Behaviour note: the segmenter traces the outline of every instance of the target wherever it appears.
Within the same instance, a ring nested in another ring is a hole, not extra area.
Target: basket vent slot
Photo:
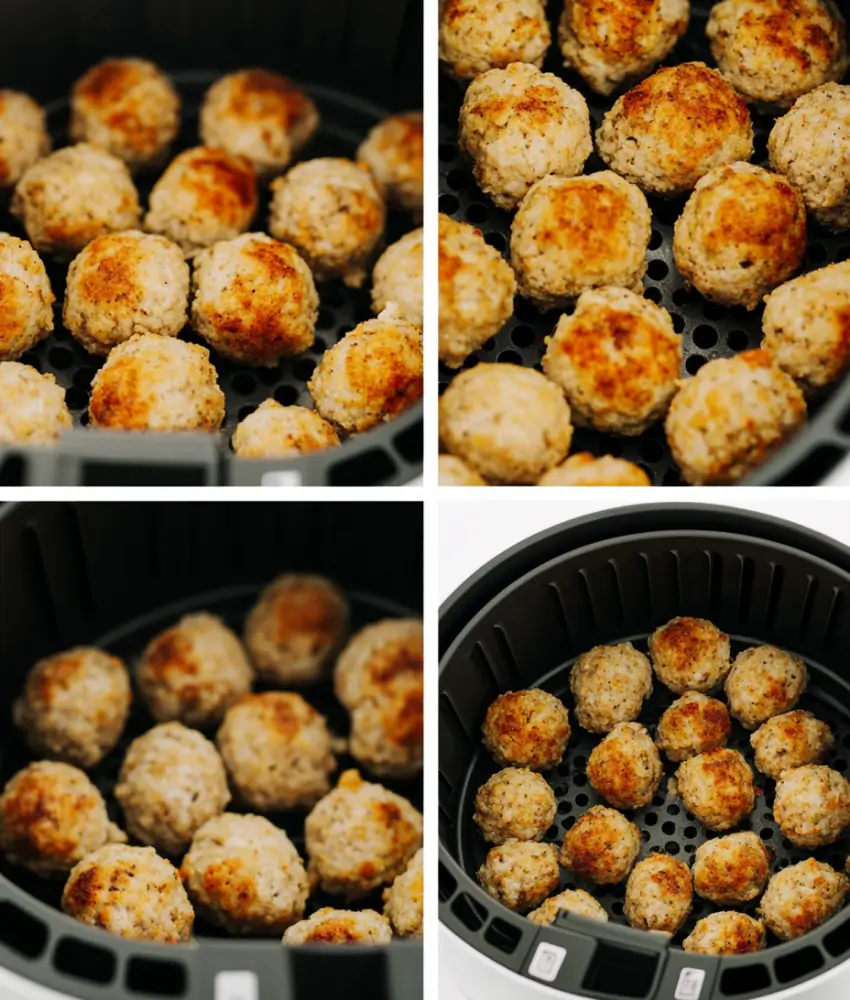
[[[771,577],[766,608],[766,624],[772,627],[775,623],[777,611],[781,594],[784,577],[784,568],[780,565],[775,563],[771,563]]]
[[[1,902],[0,907],[0,942],[19,954],[32,959],[39,957],[44,951],[47,943],[48,935],[47,927],[39,920],[10,902]]]
[[[0,464],[0,486],[18,486],[24,484],[24,461],[21,455],[12,455]]]
[[[452,904],[451,909],[454,915],[471,931],[476,932],[483,926],[487,916],[486,910],[466,893],[460,893]]]
[[[137,958],[131,958],[128,963],[126,977],[126,989],[131,992],[159,996],[183,997],[188,991],[188,976],[185,966],[176,962]]]
[[[823,942],[826,949],[832,957],[838,957],[843,955],[850,951],[850,917],[835,930],[826,935]]]
[[[615,946],[599,941],[595,950],[591,964],[582,983],[582,988],[596,993],[619,997],[642,998],[648,997],[652,994],[659,962],[658,955]]]
[[[396,471],[396,467],[389,452],[373,449],[345,461],[340,462],[330,469],[329,478],[330,485],[345,486],[368,485],[378,485],[392,478]]]
[[[444,864],[440,861],[438,871],[438,883],[439,897],[442,902],[446,902],[453,896],[457,889],[457,882]]]
[[[774,970],[777,980],[783,984],[806,978],[811,974],[824,966],[825,960],[819,949],[813,946],[809,946],[777,959],[774,964]]]
[[[500,918],[496,917],[490,923],[485,932],[485,939],[490,945],[506,954],[512,954],[518,946],[522,938],[522,934],[518,927],[508,923]]]
[[[720,987],[721,993],[726,996],[737,996],[769,989],[771,985],[771,978],[767,966],[760,964],[755,964],[727,969],[721,974]]]
[[[333,961],[328,961],[326,949],[306,947],[293,951],[293,997],[313,996],[324,997],[339,995],[341,984],[345,984],[345,994],[354,997],[367,996],[374,1000],[390,1000],[387,988],[387,973],[385,956],[375,949],[358,949],[354,952],[341,948],[334,953]]]
[[[740,584],[738,612],[741,620],[745,621],[749,620],[753,597],[755,573],[755,563],[750,557],[739,557],[740,563]]]
[[[818,588],[817,580],[807,573],[808,584],[800,622],[800,633],[803,634],[807,631],[811,623],[814,606]]]
[[[612,595],[612,610],[618,622],[622,622],[624,618],[624,608],[619,573],[615,560],[609,559],[606,564],[606,572],[609,579],[611,595]]]
[[[827,646],[833,639],[836,633],[844,622],[844,613],[846,609],[846,599],[845,594],[836,588],[834,591],[834,596],[823,638],[823,646]]]
[[[58,971],[73,977],[101,984],[107,984],[113,981],[116,971],[116,958],[112,952],[72,938],[63,938],[58,944],[53,955],[53,964]]]
[[[708,553],[709,567],[709,604],[712,612],[716,612],[722,605],[723,576],[724,568],[724,561],[720,553],[712,551]]]
[[[572,640],[569,623],[560,589],[556,583],[549,583],[548,588],[549,592],[552,596],[556,612],[556,616],[555,620],[563,626],[563,648],[568,649],[572,644]]]
[[[499,625],[494,625],[493,631],[500,656],[505,666],[514,678],[519,680],[520,676],[519,668],[515,657],[509,643],[505,630]]]

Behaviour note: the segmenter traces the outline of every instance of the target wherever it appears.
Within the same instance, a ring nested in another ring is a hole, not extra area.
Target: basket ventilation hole
[[[328,961],[324,948],[301,948],[293,952],[293,997],[314,996],[323,997],[337,995],[340,990],[340,984],[345,982],[345,993],[351,997],[368,996],[372,1000],[389,1000],[387,989],[387,973],[385,956],[374,949],[357,949],[356,953],[341,948],[333,955],[334,961]]]
[[[411,426],[393,438],[395,447],[401,456],[407,461],[413,463],[420,462],[423,457],[423,450],[424,446],[423,435],[419,426]]]
[[[19,455],[12,455],[0,464],[0,486],[15,486],[24,484],[24,465],[23,458]]]
[[[376,485],[389,479],[396,471],[395,466],[390,457],[387,453],[378,449],[373,449],[344,462],[340,462],[331,469],[330,476],[330,485]]]
[[[582,989],[595,993],[620,997],[643,998],[651,995],[655,981],[660,956],[619,947],[600,942],[597,946],[590,966],[582,984]]]
[[[826,935],[823,942],[826,949],[832,957],[839,957],[850,951],[850,916],[837,929]]]
[[[506,954],[512,954],[516,949],[523,935],[518,927],[510,924],[496,916],[489,924],[484,935],[486,941],[496,949]]]
[[[105,984],[112,982],[116,971],[116,960],[113,953],[102,948],[94,946],[72,938],[63,938],[57,946],[53,956],[53,964],[58,971],[74,977],[96,983]]]
[[[795,980],[806,978],[812,973],[824,966],[825,960],[818,948],[813,946],[803,948],[790,954],[777,959],[774,964],[774,970],[779,983],[789,983]]]
[[[736,996],[756,992],[770,988],[771,984],[771,978],[766,966],[761,964],[726,969],[722,974],[720,984],[720,992],[726,996]]]
[[[0,942],[19,954],[34,959],[38,957],[45,951],[48,935],[47,928],[42,922],[8,901],[0,905]]]
[[[186,968],[177,962],[163,961],[139,958],[131,958],[127,964],[126,987],[128,991],[159,996],[184,996],[188,989],[188,979]]]
[[[451,874],[446,866],[440,861],[438,872],[438,884],[440,900],[444,903],[453,896],[457,889],[457,881]]]
[[[477,932],[483,925],[487,914],[483,907],[465,893],[461,893],[453,902],[451,908],[453,913],[470,931]]]

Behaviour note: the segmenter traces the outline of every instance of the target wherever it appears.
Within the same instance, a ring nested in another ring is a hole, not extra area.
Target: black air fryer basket
[[[322,128],[298,157],[352,156],[370,128],[392,111],[422,108],[422,0],[312,0],[308,3],[256,0],[240,3],[181,0],[114,4],[104,0],[37,0],[30,4],[8,5],[0,38],[0,86],[24,90],[46,105],[54,147],[67,144],[68,94],[73,83],[87,68],[105,57],[131,55],[151,59],[171,75],[182,97],[182,127],[171,154],[199,143],[197,117],[205,90],[219,75],[255,65],[285,73],[302,83],[319,108]],[[271,369],[234,364],[211,352],[226,399],[226,418],[220,435],[86,432],[89,387],[102,360],[87,353],[61,325],[61,310],[67,266],[44,257],[56,298],[54,333],[21,358],[64,386],[75,426],[55,448],[0,448],[0,485],[399,485],[422,474],[422,408],[419,403],[393,421],[345,441],[343,446],[289,461],[235,459],[229,443],[236,424],[268,397],[285,404],[311,405],[306,385],[323,352],[372,314],[369,287],[354,291],[338,281],[319,284],[320,310],[315,343],[310,350]],[[406,213],[389,212],[385,242],[391,243],[415,225]],[[0,204],[0,229],[25,237],[19,222]],[[260,207],[251,228],[266,229],[269,197],[261,184]],[[159,171],[137,177],[143,208]],[[180,336],[201,343],[188,328]]]
[[[801,705],[831,724],[837,740],[829,765],[845,772],[850,756],[850,549],[792,524],[748,512],[700,505],[666,504],[619,509],[569,522],[523,542],[483,568],[454,593],[441,610],[440,727],[439,745],[440,919],[455,934],[486,958],[525,978],[538,945],[548,941],[566,949],[567,957],[551,989],[579,996],[665,1000],[675,994],[685,968],[705,971],[700,1000],[767,996],[821,975],[850,957],[850,908],[844,909],[817,930],[787,944],[770,938],[766,952],[723,959],[686,953],[678,943],[711,908],[695,895],[694,911],[676,941],[628,928],[623,917],[624,886],[593,887],[562,869],[561,888],[587,888],[604,906],[612,921],[605,925],[561,912],[554,925],[542,928],[491,899],[474,877],[488,850],[472,819],[476,789],[498,768],[481,744],[481,726],[487,706],[503,691],[539,686],[563,698],[572,709],[568,672],[578,655],[595,645],[630,641],[645,651],[649,633],[676,615],[706,617],[732,636],[733,653],[750,644],[774,643],[804,658],[812,675]],[[665,762],[665,777],[653,802],[633,815],[644,836],[641,856],[658,850],[689,861],[707,834],[666,787],[675,766]],[[589,752],[598,740],[575,725],[562,765],[546,774],[558,799],[557,819],[544,840],[558,844],[579,815],[600,802],[585,773]],[[754,829],[774,852],[773,872],[810,856],[781,837],[772,815],[772,782],[757,773],[756,809],[738,829]],[[675,697],[656,681],[653,697],[645,705],[640,719],[651,728]],[[847,834],[837,845],[813,853],[842,871],[848,852]],[[747,734],[736,724],[731,744],[753,762]]]
[[[11,724],[11,703],[21,690],[27,669],[40,657],[80,643],[103,646],[132,665],[150,638],[189,611],[209,609],[237,631],[262,586],[280,572],[317,572],[338,582],[352,605],[352,630],[384,617],[422,615],[422,518],[419,504],[252,503],[150,504],[36,503],[7,506],[0,515],[0,689],[4,721],[0,746],[0,786],[33,758]],[[353,1000],[416,1000],[422,996],[422,943],[397,940],[383,947],[341,946],[283,947],[278,939],[237,939],[197,920],[192,944],[165,946],[121,939],[73,920],[59,910],[62,882],[46,882],[0,859],[0,964],[29,981],[81,1000],[172,997],[193,1000],[252,997],[252,992],[224,991],[220,974],[237,971],[255,978],[257,1000],[334,996],[342,983]],[[107,800],[112,820],[122,821],[111,793],[128,743],[154,724],[137,698],[120,744],[90,775]],[[332,731],[346,733],[347,717],[328,682],[304,689],[304,696],[327,716]],[[302,815],[277,815],[269,817],[287,831],[303,855]],[[384,782],[422,808],[421,781]],[[320,906],[345,906],[338,898],[315,893],[308,904],[308,914]],[[361,905],[381,910],[379,891]],[[340,767],[357,765],[343,757]]]
[[[729,357],[760,345],[762,306],[753,312],[711,303],[694,290],[687,290],[674,264],[672,249],[673,225],[687,200],[648,197],[653,223],[643,295],[671,311],[674,327],[682,337],[683,376],[694,375],[704,363],[718,357]],[[850,454],[850,378],[835,385],[828,397],[809,409],[809,425],[747,479],[748,484],[810,485],[821,480]],[[478,227],[488,243],[508,257],[512,214],[496,208],[474,183],[469,162],[457,146],[458,118],[463,92],[455,82],[443,74],[440,88],[439,211]],[[529,301],[517,296],[514,315],[492,339],[467,359],[464,369],[480,362],[502,361],[541,369],[546,337],[552,334],[563,309],[540,313]],[[647,472],[654,485],[678,485],[680,479],[660,422],[639,437],[621,438],[577,427],[571,452],[588,451],[596,455],[613,454],[635,462]],[[543,69],[558,74],[587,98],[594,137],[604,115],[625,87],[606,98],[592,92],[577,73],[565,70],[558,46],[556,25],[564,0],[548,0],[554,39]],[[714,66],[704,29],[711,4],[705,0],[692,0],[689,29],[661,65],[699,60]],[[801,271],[807,271],[850,258],[850,233],[831,234],[811,220],[808,227],[808,249]],[[752,162],[767,167],[767,139],[776,117],[752,113],[756,147]],[[608,169],[595,151],[585,164],[584,173]],[[439,381],[442,392],[456,373],[441,364]]]

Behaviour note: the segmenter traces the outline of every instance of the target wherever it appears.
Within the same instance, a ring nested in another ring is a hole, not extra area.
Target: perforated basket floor
[[[694,375],[709,359],[731,356],[760,345],[762,306],[750,313],[742,308],[728,308],[708,301],[694,290],[687,290],[673,262],[672,243],[673,225],[687,199],[648,198],[653,218],[644,295],[670,311],[675,329],[682,337],[683,375]],[[457,125],[462,96],[462,89],[443,73],[440,84],[439,211],[478,227],[487,241],[508,259],[511,215],[494,207],[473,181],[469,162],[457,146]],[[850,379],[832,389],[836,406],[828,396],[810,409],[810,425],[785,446],[780,454],[751,477],[750,482],[800,484],[816,483],[850,451]],[[466,361],[464,369],[483,361],[520,364],[540,370],[546,337],[551,335],[561,314],[572,310],[554,310],[541,314],[531,302],[517,296],[514,315],[496,335]],[[637,438],[620,438],[583,428],[576,430],[571,451],[621,456],[644,468],[655,485],[679,485],[682,479],[671,457],[661,423]],[[802,272],[850,258],[850,233],[831,234],[811,220],[808,227],[808,246]],[[714,65],[704,31],[710,4],[699,0],[693,3],[689,30],[665,61],[664,66],[697,59]],[[590,90],[578,75],[565,69],[554,41],[543,70],[558,74],[587,98],[593,135],[621,91],[604,99]],[[767,167],[767,138],[776,118],[754,112],[755,152],[752,162]],[[585,164],[585,174],[608,168],[595,151]],[[441,364],[439,375],[440,392],[448,385],[455,373]],[[563,3],[550,2],[550,20],[554,26]]]
[[[372,317],[369,282],[361,289],[349,289],[340,281],[319,283],[320,308],[314,345],[306,352],[269,369],[238,365],[210,351],[226,401],[226,416],[218,440],[220,461],[243,467],[241,475],[260,464],[235,460],[229,444],[235,427],[267,397],[286,405],[312,406],[306,385],[323,353],[359,323]],[[347,440],[342,446],[291,462],[275,461],[274,467],[300,470],[309,484],[368,485],[409,480],[421,472],[421,406],[416,406],[393,422]],[[43,255],[56,299],[54,332],[19,360],[51,375],[66,389],[66,400],[76,428],[86,428],[90,383],[104,360],[90,354],[74,340],[61,321],[67,265]],[[322,128],[300,154],[301,159],[329,156],[353,157],[368,130],[388,113],[385,109],[336,90],[307,84],[305,88],[319,107]],[[182,99],[181,130],[172,148],[172,156],[199,143],[198,115],[205,91],[220,73],[173,73],[172,77]],[[93,432],[75,451],[74,460],[108,458],[119,464],[123,442],[106,441]],[[48,106],[48,125],[55,148],[68,144],[68,102],[64,98]],[[414,226],[407,214],[392,210],[388,215],[385,243],[392,243]],[[0,201],[0,230],[27,238],[21,224]],[[259,208],[251,229],[266,230],[268,214],[268,187],[259,185]],[[161,170],[136,177],[143,210]],[[25,470],[7,473],[5,481],[26,483],[29,479]],[[187,326],[180,335],[182,339],[208,346]],[[213,477],[229,481],[228,469],[214,470]],[[27,461],[38,461],[39,452],[30,452]],[[2,453],[0,456],[0,482],[4,482]],[[163,462],[172,461],[163,448]]]

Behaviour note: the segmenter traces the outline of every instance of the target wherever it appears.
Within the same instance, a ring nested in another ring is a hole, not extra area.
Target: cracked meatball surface
[[[850,880],[844,875],[825,863],[810,858],[805,861],[787,867],[773,875],[759,906],[759,913],[769,929],[781,940],[792,940],[812,931],[831,917],[842,907],[850,889]]]
[[[474,820],[479,827],[485,840],[494,844],[501,844],[510,839],[540,841],[554,822],[557,805],[554,793],[546,780],[538,774],[526,768],[506,768],[493,775],[479,788],[475,798]]]
[[[731,669],[729,636],[705,619],[689,617],[677,617],[656,630],[649,638],[648,645],[655,674],[662,683],[677,695],[690,690],[706,693],[720,686]]]
[[[697,922],[692,932],[682,943],[683,949],[687,952],[719,956],[731,956],[756,952],[764,949],[767,944],[764,923],[745,914],[734,911],[722,911],[713,913]]]
[[[671,936],[675,935],[690,915],[693,899],[693,889],[690,869],[684,862],[665,854],[653,853],[636,864],[628,878],[624,907],[624,913],[630,926],[640,930],[664,933]]]
[[[718,749],[687,759],[679,767],[674,778],[678,794],[689,811],[709,830],[724,831],[734,827],[754,810],[756,795],[753,774],[745,759],[738,751],[727,749]]]
[[[803,660],[777,647],[764,645],[750,648],[741,652],[734,660],[724,686],[730,712],[747,730],[754,730],[771,717],[787,712],[795,706],[805,692],[808,682],[808,670]]]
[[[657,791],[663,775],[663,769],[658,750],[644,726],[633,721],[616,725],[591,752],[586,767],[587,777],[592,787],[613,807],[624,810],[633,810],[649,804]]]
[[[522,62],[541,67],[551,41],[551,32],[546,12],[544,0],[495,0],[489,3],[478,0],[441,0],[439,27],[439,57],[453,75],[462,82],[493,68],[504,67],[514,62]]]
[[[651,695],[653,687],[649,660],[629,642],[616,645],[595,647],[578,658],[570,673],[570,687],[575,699],[575,717],[581,727],[592,733],[608,733],[619,723],[635,721],[642,710],[644,700]]]
[[[755,764],[758,770],[770,778],[777,779],[787,770],[813,764],[820,764],[830,754],[835,741],[831,728],[808,711],[796,710],[769,718],[749,738],[755,753]]]
[[[557,848],[552,844],[544,844],[531,841],[510,840],[492,848],[488,853],[485,861],[478,871],[478,879],[488,894],[512,910],[523,913],[538,907],[558,885],[559,873]]]
[[[567,831],[560,853],[560,863],[580,878],[586,878],[598,885],[616,884],[624,881],[635,864],[641,847],[641,831],[621,813],[605,806],[595,806],[580,816],[572,827]]]
[[[702,753],[725,747],[732,726],[726,706],[720,701],[697,692],[688,691],[664,711],[659,722],[656,733],[656,744],[670,761],[679,762]]]
[[[774,816],[784,836],[800,847],[815,849],[835,843],[850,824],[850,782],[839,772],[824,765],[807,765],[784,771],[777,782],[774,806]]]
[[[739,906],[751,902],[762,894],[770,875],[770,852],[758,835],[749,831],[743,831],[706,841],[696,849],[693,862],[693,878],[695,891],[702,897],[718,905]]]
[[[537,771],[550,770],[562,761],[571,732],[568,710],[555,695],[537,688],[503,693],[488,707],[482,727],[485,746],[497,762],[502,765],[525,767]]]

